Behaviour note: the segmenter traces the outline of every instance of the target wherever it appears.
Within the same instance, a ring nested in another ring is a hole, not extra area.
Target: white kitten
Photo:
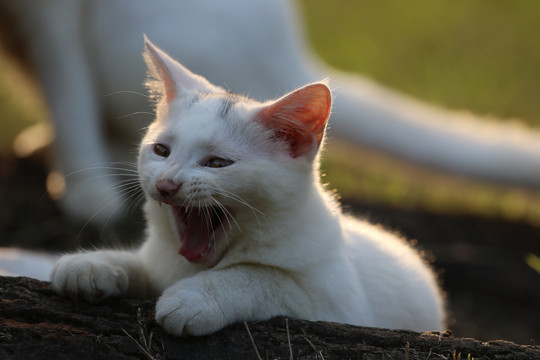
[[[266,319],[279,315],[380,327],[434,330],[443,328],[443,303],[434,275],[418,255],[403,241],[379,228],[343,215],[333,198],[323,190],[318,173],[318,154],[331,108],[331,95],[327,86],[321,83],[307,85],[273,102],[262,103],[230,94],[180,65],[147,40],[145,58],[155,79],[151,86],[162,95],[157,107],[157,117],[148,130],[141,144],[139,166],[141,184],[147,196],[145,210],[148,224],[145,242],[138,251],[99,251],[65,256],[58,261],[51,275],[53,287],[63,294],[92,301],[120,295],[145,296],[162,294],[156,306],[156,319],[169,333],[201,335],[210,333],[237,321]]]

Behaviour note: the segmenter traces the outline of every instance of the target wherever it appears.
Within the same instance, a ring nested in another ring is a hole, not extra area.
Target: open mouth
[[[223,228],[223,222],[226,221],[226,209],[216,206],[186,208],[186,207],[171,205],[179,234],[181,239],[181,246],[178,253],[183,256],[188,260],[192,262],[198,262],[203,261],[209,257],[215,247],[216,243],[220,239],[219,233]]]

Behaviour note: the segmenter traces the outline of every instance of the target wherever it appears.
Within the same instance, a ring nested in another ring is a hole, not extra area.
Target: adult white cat
[[[258,99],[267,99],[332,74],[335,88],[335,110],[330,122],[333,135],[388,152],[410,160],[460,173],[514,183],[540,187],[540,133],[506,124],[490,124],[479,118],[442,110],[403,96],[354,74],[340,74],[319,62],[309,48],[299,23],[294,2],[287,0],[202,0],[192,1],[170,0],[150,1],[138,0],[75,0],[29,1],[0,0],[0,26],[5,36],[14,38],[13,43],[25,48],[29,63],[40,81],[49,106],[56,133],[54,166],[67,176],[64,203],[68,215],[87,221],[106,222],[113,216],[121,216],[122,197],[112,172],[103,165],[124,159],[112,150],[119,146],[124,157],[140,132],[142,116],[125,117],[130,114],[148,111],[145,97],[130,94],[115,94],[120,91],[140,91],[145,69],[138,55],[140,51],[138,34],[145,32],[171,50],[186,66],[221,86]],[[108,140],[105,129],[115,129]]]
[[[149,128],[140,147],[139,171],[141,184],[147,196],[145,208],[147,223],[146,241],[138,251],[98,251],[63,256],[51,274],[52,286],[61,293],[93,302],[118,295],[145,296],[162,294],[156,306],[156,319],[169,333],[201,335],[210,333],[236,321],[266,319],[279,314],[313,320],[326,320],[370,326],[424,330],[442,329],[444,316],[441,296],[433,274],[416,253],[401,240],[379,228],[343,215],[332,196],[325,192],[319,180],[318,154],[331,108],[331,92],[325,84],[317,83],[305,86],[275,101],[263,103],[233,95],[192,73],[147,41],[145,58],[152,73],[156,78],[151,87],[162,95],[157,107],[156,119]]]

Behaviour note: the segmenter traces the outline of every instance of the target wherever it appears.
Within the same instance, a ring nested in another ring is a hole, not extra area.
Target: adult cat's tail
[[[496,181],[536,187],[540,186],[540,132],[532,130],[514,123],[497,122],[464,112],[450,111],[427,104],[390,90],[365,78],[348,73],[342,76],[335,76],[332,83],[335,99],[334,112],[330,121],[330,134],[340,138],[344,138],[358,144],[364,144],[415,162],[449,171]]]

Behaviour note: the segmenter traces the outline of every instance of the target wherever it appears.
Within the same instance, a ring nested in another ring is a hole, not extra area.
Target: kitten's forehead
[[[189,118],[192,114],[195,122],[197,119],[209,119],[218,124],[224,124],[224,120],[228,119],[235,106],[241,98],[237,95],[225,93],[227,94],[199,94],[194,97],[190,103],[189,108],[185,112],[185,118]],[[179,121],[183,121],[181,115]]]
[[[222,103],[221,105],[222,107],[220,112],[220,116],[225,119],[229,114],[229,113],[234,106],[239,102],[240,102],[242,98],[238,95],[232,94],[228,94],[221,99]]]
[[[260,151],[264,142],[264,134],[258,130],[257,124],[251,120],[259,106],[258,102],[238,95],[230,94],[224,91],[222,93],[207,94],[201,93],[194,93],[190,96],[167,103],[162,103],[155,122],[149,127],[144,142],[148,144],[161,143],[171,147],[172,152],[181,157],[201,156],[205,153],[221,154]]]
[[[173,112],[177,112],[180,118],[183,117],[181,113],[188,114],[191,112],[202,112],[199,110],[208,110],[208,114],[217,114],[220,118],[226,119],[231,111],[237,103],[244,99],[242,96],[230,93],[196,93],[173,106]]]
[[[192,97],[189,102],[185,102],[171,107],[165,131],[171,132],[178,138],[190,143],[206,140],[213,138],[222,138],[227,136],[230,132],[231,128],[238,118],[235,113],[235,107],[241,100],[241,96],[225,93],[223,94],[197,94]]]

